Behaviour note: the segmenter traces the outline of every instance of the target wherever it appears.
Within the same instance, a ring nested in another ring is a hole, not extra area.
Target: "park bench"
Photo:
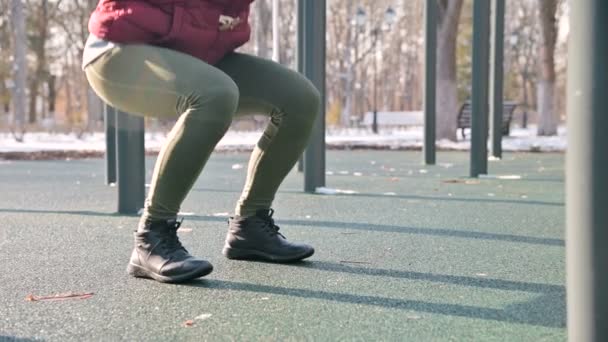
[[[467,138],[466,137],[464,129],[471,128],[471,124],[472,110],[471,101],[466,101],[461,107],[458,114],[457,125],[457,129],[461,129],[463,139]],[[508,101],[503,102],[503,112],[502,131],[503,135],[508,136],[510,132],[510,124],[512,120],[514,111],[517,106],[517,102]]]

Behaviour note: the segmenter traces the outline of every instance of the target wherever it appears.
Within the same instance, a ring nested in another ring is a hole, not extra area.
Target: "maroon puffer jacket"
[[[245,43],[249,40],[251,31],[248,20],[250,3],[255,0],[101,0],[89,20],[89,31],[99,38],[118,43],[139,43],[156,45],[172,49],[189,54],[209,63],[214,64],[227,54]]]

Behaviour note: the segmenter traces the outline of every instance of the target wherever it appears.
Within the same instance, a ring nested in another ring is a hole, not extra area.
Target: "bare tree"
[[[540,67],[538,83],[538,112],[539,116],[538,129],[538,136],[556,135],[557,131],[558,121],[557,112],[555,109],[555,89],[556,85],[555,58],[555,49],[557,38],[558,29],[557,24],[557,11],[560,0],[539,0],[539,9],[541,36],[541,43],[539,52],[540,56]]]
[[[10,0],[0,0],[0,111],[0,115],[4,116],[3,120],[8,120],[10,105],[11,94],[8,85],[11,85],[12,73],[11,53],[13,50],[11,47],[11,31],[9,26]]]
[[[33,69],[30,77],[29,90],[29,123],[35,123],[38,116],[38,103],[41,87],[48,82],[50,78],[48,54],[49,50],[47,45],[49,38],[49,31],[51,22],[58,11],[61,4],[62,0],[51,0],[51,4],[46,0],[26,0],[28,12],[28,38],[30,50],[34,61]]]
[[[12,30],[13,34],[14,56],[14,79],[13,104],[13,125],[12,129],[14,137],[17,141],[22,142],[25,134],[25,114],[27,102],[26,97],[27,67],[26,53],[27,45],[25,27],[25,20],[23,8],[23,4],[21,0],[12,0],[11,17]]]
[[[438,33],[437,56],[437,139],[446,139],[455,141],[457,138],[457,117],[458,105],[456,57],[456,49],[458,29],[463,2],[463,0],[437,0],[439,9],[438,14]]]
[[[518,97],[523,110],[522,127],[526,128],[528,123],[528,111],[533,105],[535,101],[533,97],[535,93],[534,85],[537,78],[536,74],[538,61],[539,32],[538,25],[538,4],[534,1],[530,1],[526,0],[509,2],[507,7],[506,34],[507,43],[506,41],[505,60],[508,66],[506,70],[507,81],[511,80],[511,83],[506,85],[505,92],[506,96]]]
[[[271,57],[270,43],[269,43],[272,25],[272,9],[269,3],[269,0],[259,0],[254,3],[254,18],[255,24],[254,28],[256,32],[254,36],[257,55],[261,57],[267,58]]]

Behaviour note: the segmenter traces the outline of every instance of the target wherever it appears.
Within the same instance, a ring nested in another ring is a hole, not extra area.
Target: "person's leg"
[[[146,45],[128,45],[115,49],[102,57],[86,68],[87,76],[93,88],[106,102],[119,109],[132,114],[159,117],[174,117],[178,119],[159,155],[155,166],[150,189],[146,201],[143,219],[168,219],[175,218],[182,202],[188,193],[214,148],[229,127],[237,107],[239,95],[237,86],[228,76],[218,69],[190,56],[170,50]]]
[[[272,61],[244,54],[234,53],[224,58],[217,66],[234,80],[239,88],[240,96],[237,115],[260,114],[269,115],[271,119],[250,158],[246,183],[235,210],[238,216],[251,216],[261,209],[269,209],[279,186],[298,160],[307,144],[313,124],[320,111],[320,94],[313,84],[301,74]]]
[[[273,229],[277,228],[272,221],[270,208],[280,185],[298,160],[307,144],[313,124],[319,113],[321,106],[319,92],[310,81],[300,74],[277,63],[245,54],[234,53],[225,57],[217,66],[234,80],[239,88],[240,97],[237,115],[257,113],[270,115],[270,122],[256,146],[250,158],[246,183],[235,210],[237,220],[232,220],[225,254],[239,242],[240,230],[247,230],[244,226],[260,226]],[[249,251],[232,253],[229,257],[258,258],[274,261],[292,261],[310,256],[314,251],[310,246],[287,243],[280,235],[273,243],[248,234],[247,248],[240,246]],[[256,248],[254,255],[249,247]]]
[[[160,281],[180,281],[190,279],[211,272],[211,266],[202,260],[191,257],[181,246],[175,232],[179,226],[175,219],[182,203],[217,143],[225,133],[231,122],[237,107],[239,94],[236,84],[220,70],[188,55],[166,49],[143,45],[126,45],[115,49],[104,55],[86,68],[87,77],[94,90],[109,104],[123,111],[134,114],[159,117],[174,117],[178,119],[157,159],[144,211],[135,237],[136,244],[128,270],[132,275],[150,277]]]

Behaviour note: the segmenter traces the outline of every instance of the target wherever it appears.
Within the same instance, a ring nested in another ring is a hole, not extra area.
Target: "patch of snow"
[[[354,146],[361,147],[395,149],[420,149],[423,144],[423,131],[422,127],[393,129],[381,129],[379,134],[373,134],[370,129],[356,128],[328,129],[326,133],[326,142],[328,146],[341,148]],[[97,132],[86,134],[79,139],[74,133],[64,134],[57,134],[33,132],[25,134],[24,142],[16,142],[11,133],[0,133],[0,152],[76,151],[96,151],[101,152],[105,150],[105,136],[103,132]],[[537,126],[531,125],[525,129],[513,125],[509,137],[503,137],[503,151],[554,152],[564,152],[567,144],[567,132],[565,126],[560,126],[556,136],[540,137],[536,135]],[[251,150],[257,143],[263,132],[229,131],[218,144],[216,149],[229,151],[243,149]],[[153,132],[146,132],[145,137],[146,149],[153,152],[158,152],[166,140],[166,135]],[[470,149],[470,140],[460,140],[455,142],[443,140],[437,142],[438,149],[463,151]],[[375,165],[376,161],[370,161],[370,165]]]
[[[338,189],[323,187],[317,187],[315,192],[318,194],[330,195],[343,194],[356,194],[359,192],[352,190],[346,190]]]
[[[490,179],[509,180],[518,180],[522,179],[522,176],[520,175],[479,175],[479,178],[486,179]]]
[[[220,213],[215,213],[211,214],[211,216],[218,217],[229,217],[230,215],[230,213],[226,212],[222,212]]]
[[[200,315],[196,317],[195,316],[195,320],[205,320],[213,316],[211,315],[213,314],[205,313]]]

